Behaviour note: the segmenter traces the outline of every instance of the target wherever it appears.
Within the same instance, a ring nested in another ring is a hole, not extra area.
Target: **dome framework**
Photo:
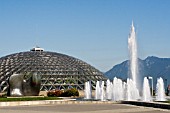
[[[75,88],[83,91],[85,82],[90,81],[91,81],[92,85],[92,89],[95,89],[95,85],[96,81],[103,80],[105,81],[106,79],[103,74],[92,66],[76,58],[66,55],[58,53],[45,51],[28,51],[26,52],[22,52],[13,54],[3,57],[0,58],[0,92],[3,92],[8,90],[9,85],[8,81],[10,76],[13,74],[27,73],[29,72],[36,73],[41,76],[41,86],[40,91],[45,91],[57,89],[62,89]]]

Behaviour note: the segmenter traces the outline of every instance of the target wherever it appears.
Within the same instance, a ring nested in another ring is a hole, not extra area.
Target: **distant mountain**
[[[154,81],[154,87],[155,87],[157,80],[157,78],[161,77],[165,80],[164,81],[166,87],[169,83],[170,85],[170,58],[159,58],[154,56],[150,56],[143,60],[139,59],[138,60],[139,72],[138,76],[139,74],[139,80],[140,78],[141,82],[143,82],[143,78],[148,76],[152,76]],[[129,61],[127,61],[129,60],[125,61],[120,64],[116,65],[111,69],[105,73],[105,76],[112,80],[115,77],[121,78],[121,79],[125,80],[127,79],[129,74],[128,75],[129,71],[128,72],[129,68]]]

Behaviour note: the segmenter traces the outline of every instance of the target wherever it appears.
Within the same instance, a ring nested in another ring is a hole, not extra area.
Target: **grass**
[[[1,97],[0,100],[0,102],[5,102],[18,101],[32,101],[45,100],[58,100],[61,98],[53,97],[12,97],[8,98],[4,97]]]

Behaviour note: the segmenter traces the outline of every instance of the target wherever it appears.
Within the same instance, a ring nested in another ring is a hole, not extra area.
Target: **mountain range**
[[[146,77],[150,76],[153,77],[153,82],[155,88],[157,82],[157,78],[162,77],[164,81],[165,86],[166,88],[169,83],[170,85],[170,58],[159,58],[154,56],[150,56],[143,60],[139,59],[138,60],[138,71],[139,69],[138,78],[139,78],[141,82],[143,82],[143,78]],[[129,60],[127,60],[117,65],[113,66],[114,67],[105,73],[104,74],[106,77],[112,80],[115,77],[120,78],[124,80],[127,80],[125,79],[129,78],[129,69],[130,65]]]

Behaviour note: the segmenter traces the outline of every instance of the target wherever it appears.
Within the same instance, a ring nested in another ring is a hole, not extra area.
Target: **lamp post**
[[[152,88],[152,97],[153,95],[153,77],[149,76],[148,75],[148,79],[151,79],[152,84],[151,82],[152,86],[151,85]]]

